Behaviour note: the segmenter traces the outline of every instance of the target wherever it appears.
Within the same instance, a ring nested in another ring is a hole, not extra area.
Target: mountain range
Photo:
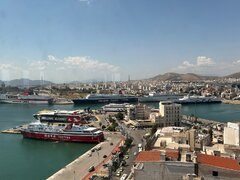
[[[33,87],[37,86],[46,85],[53,84],[52,82],[43,80],[35,80],[25,79],[21,78],[23,79],[16,79],[8,81],[2,81],[0,80],[1,85],[3,82],[6,86],[19,87]]]
[[[210,80],[214,80],[228,78],[240,78],[240,72],[238,73],[236,73],[225,76],[219,77],[221,76],[207,76],[199,75],[192,73],[181,74],[177,73],[166,73],[162,75],[158,75],[148,79],[148,80],[157,81],[195,81]]]
[[[184,74],[169,72],[171,73],[166,73],[162,75],[161,74],[145,80],[150,81],[197,81],[210,80],[214,80],[228,78],[240,78],[240,72],[231,74],[226,76],[207,76],[199,75],[192,73],[188,73]],[[34,87],[38,86],[54,84],[50,81],[42,80],[35,80],[25,79],[21,78],[23,79],[16,79],[8,81],[4,81],[0,80],[0,84],[4,83],[6,86],[19,87]],[[82,83],[83,81],[74,81],[69,84],[74,83]],[[92,79],[91,83],[92,82],[94,82]],[[99,82],[100,81],[95,81],[95,82]]]

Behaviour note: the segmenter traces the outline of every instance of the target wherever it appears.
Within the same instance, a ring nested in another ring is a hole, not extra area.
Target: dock
[[[78,180],[83,179],[87,179],[94,174],[104,173],[103,172],[103,164],[108,162],[111,158],[112,153],[116,147],[117,147],[122,143],[123,139],[122,135],[119,133],[105,133],[105,137],[106,139],[103,143],[98,144],[93,148],[85,153],[69,164],[61,169],[57,172],[48,178],[48,180],[58,180],[73,179]],[[101,145],[101,150],[91,152],[91,150],[97,147]],[[95,166],[95,170],[93,172],[89,172],[88,170],[90,166]],[[107,157],[105,158],[102,156],[106,155]],[[112,143],[114,145],[109,145]]]

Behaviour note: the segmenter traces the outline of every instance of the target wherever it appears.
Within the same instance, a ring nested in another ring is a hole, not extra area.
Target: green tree
[[[155,131],[156,133],[158,126],[157,128],[157,124],[153,125],[153,126],[151,130],[151,135],[155,134]]]
[[[110,114],[109,116],[109,122],[112,123],[114,122],[114,120]]]
[[[125,144],[128,149],[131,145],[133,141],[131,138],[127,138],[129,139],[126,139],[124,144]]]
[[[115,117],[119,120],[123,120],[124,118],[124,114],[120,112],[118,112]]]
[[[115,126],[111,125],[109,125],[106,129],[110,131],[115,131]]]
[[[210,125],[209,133],[211,141],[212,141],[213,135],[212,125],[211,127]]]

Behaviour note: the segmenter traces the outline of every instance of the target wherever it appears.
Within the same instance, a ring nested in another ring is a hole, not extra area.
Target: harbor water
[[[208,104],[186,104],[182,105],[182,114],[187,115],[194,115],[197,117],[210,120],[221,122],[229,122],[227,121],[236,122],[240,122],[240,105],[228,104],[221,103],[213,104],[215,103],[211,104],[210,103]],[[147,103],[147,105],[155,108],[159,108],[159,103]]]
[[[13,180],[17,179],[32,180],[40,180],[45,179],[53,174],[57,171],[62,168],[87,151],[97,144],[90,143],[77,143],[55,142],[44,141],[28,139],[24,139],[20,134],[6,134],[0,133],[0,180]],[[62,106],[33,105],[21,104],[0,104],[0,131],[13,127],[31,122],[33,119],[32,115],[40,110],[47,109],[65,109],[70,110],[74,109],[85,108],[86,107],[75,107],[72,105]]]
[[[13,179],[36,180],[45,179],[60,169],[68,164],[82,154],[92,148],[96,144],[84,143],[79,143],[53,142],[25,139],[21,135],[7,134],[0,134],[0,179],[6,179],[10,180]],[[44,109],[64,109],[68,110],[79,109],[83,109],[89,107],[96,109],[100,108],[103,105],[87,105],[83,106],[65,105],[53,106],[41,105],[7,104],[0,104],[0,131],[31,122],[33,119],[33,114]],[[189,115],[194,114],[198,117],[223,122],[231,121],[235,122],[240,121],[240,105],[220,104],[194,104],[192,105],[184,105],[182,108],[183,114]],[[159,104],[157,103],[146,104],[158,109]]]

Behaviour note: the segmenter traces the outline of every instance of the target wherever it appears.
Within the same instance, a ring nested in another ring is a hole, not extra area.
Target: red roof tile
[[[198,154],[197,157],[197,162],[200,163],[209,165],[218,167],[232,170],[240,171],[240,164],[237,160],[229,158],[222,157],[209,155],[203,154]]]
[[[174,150],[166,150],[166,154],[165,152],[166,156],[166,157],[171,158],[176,158],[177,159],[179,154],[178,151]]]
[[[140,151],[135,160],[137,162],[159,162],[160,160],[160,151]]]

